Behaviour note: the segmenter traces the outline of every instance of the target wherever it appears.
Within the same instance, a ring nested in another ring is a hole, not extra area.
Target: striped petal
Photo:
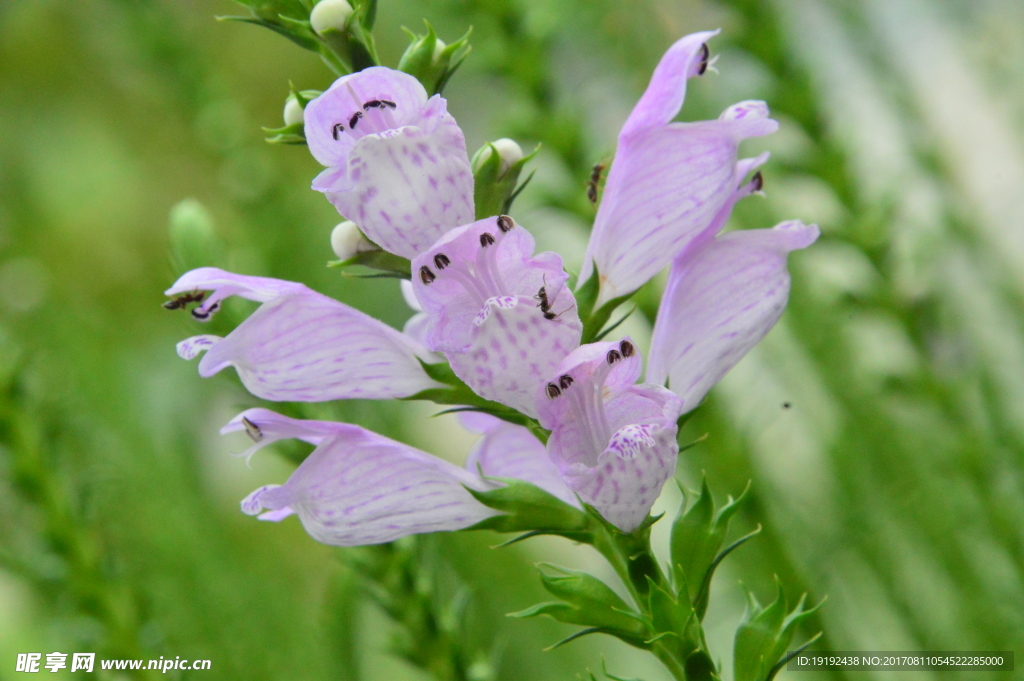
[[[199,375],[207,378],[232,365],[247,389],[256,396],[274,401],[322,401],[353,398],[380,399],[409,396],[439,385],[425,374],[420,361],[437,361],[422,344],[355,309],[313,291],[300,284],[272,279],[235,275],[212,267],[187,273],[168,292],[213,289],[213,293],[205,303],[207,317],[226,295],[238,295],[265,303],[223,340],[213,336],[194,337],[179,344],[179,353],[188,358],[205,349],[206,353],[199,364]]]
[[[817,239],[819,231],[816,225],[805,225],[799,221],[788,221],[770,229],[737,231],[722,235],[705,247],[688,251],[673,263],[654,329],[647,378],[651,383],[664,384],[668,379],[670,388],[683,399],[686,410],[694,409],[704,396],[776,323],[787,303],[790,281],[786,258],[790,251],[807,247]]]
[[[251,410],[236,418],[240,423],[243,415],[258,428],[276,428],[280,434],[291,432],[293,437],[317,441],[317,447],[282,485],[267,485],[256,490],[242,501],[242,512],[275,522],[296,513],[307,532],[316,540],[329,545],[348,546],[384,543],[412,534],[464,529],[496,514],[473,497],[466,488],[481,491],[495,488],[495,484],[453,464],[355,425],[290,419],[279,415],[266,420],[266,414],[253,414]]]

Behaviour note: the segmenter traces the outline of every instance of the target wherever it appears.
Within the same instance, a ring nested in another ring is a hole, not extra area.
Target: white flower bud
[[[321,0],[313,9],[310,16],[310,22],[313,29],[317,34],[323,36],[326,31],[344,31],[347,20],[354,10],[346,0]]]
[[[489,160],[492,154],[491,145],[497,150],[500,159],[499,176],[504,174],[509,168],[509,167],[523,158],[523,153],[521,148],[514,140],[507,138],[501,138],[482,148],[474,160],[474,171],[484,166]]]
[[[341,260],[347,260],[353,257],[358,253],[371,250],[372,246],[353,221],[345,221],[338,224],[333,230],[331,236],[331,246],[337,257]]]
[[[286,101],[283,112],[283,118],[285,126],[290,126],[304,122],[304,112],[303,108],[294,95],[289,95]]]

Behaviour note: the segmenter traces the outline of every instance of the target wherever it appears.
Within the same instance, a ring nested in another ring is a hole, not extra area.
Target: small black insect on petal
[[[481,247],[486,247],[495,243],[495,239],[490,233],[484,232],[479,236]]]
[[[561,390],[557,384],[553,383],[548,383],[546,386],[546,393],[550,399],[554,399],[560,396]]]
[[[359,119],[363,117],[363,111],[356,111],[351,118],[349,122],[349,128],[355,129]]]
[[[613,364],[618,361],[622,359],[622,356],[618,350],[612,349],[607,353],[606,357],[608,364]]]
[[[497,225],[499,229],[502,233],[506,233],[510,231],[514,228],[515,224],[513,220],[510,216],[506,215],[501,215],[497,217]]]
[[[708,68],[709,62],[710,51],[706,43],[703,43],[701,47],[700,60],[700,65],[698,71],[698,75],[703,75]]]
[[[759,170],[751,179],[751,184],[755,191],[761,191],[764,185],[764,179],[762,174]]]
[[[246,417],[242,417],[242,422],[245,427],[246,433],[254,442],[260,442],[263,438],[263,434],[260,428],[254,423]]]
[[[559,387],[564,391],[574,383],[574,379],[570,375],[566,374],[559,377]]]
[[[544,310],[542,313],[543,317],[547,320],[552,320],[556,319],[558,315],[548,310]]]
[[[446,268],[450,264],[450,260],[445,254],[439,253],[434,256],[433,261],[438,270],[442,270]]]
[[[619,348],[623,357],[631,357],[635,352],[635,348],[633,344],[626,340],[622,340],[620,344]]]
[[[421,281],[424,285],[428,285],[436,279],[436,275],[426,266],[422,266],[419,270],[419,274]]]

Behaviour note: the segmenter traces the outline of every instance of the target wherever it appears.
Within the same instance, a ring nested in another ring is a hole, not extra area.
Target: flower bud
[[[346,24],[353,11],[352,6],[345,0],[321,0],[313,9],[310,15],[310,22],[313,29],[320,37],[325,37],[327,32],[343,32],[346,28]]]
[[[510,138],[502,138],[484,146],[475,154],[472,164],[474,174],[478,172],[491,158],[493,151],[497,151],[499,160],[498,177],[502,177],[511,166],[523,158],[523,153],[519,144]]]
[[[519,144],[509,138],[503,138],[484,145],[474,154],[471,164],[474,176],[474,196],[477,218],[508,213],[511,203],[525,185],[529,178],[522,185],[517,185],[522,168],[538,151],[539,147],[525,157]]]
[[[287,97],[283,112],[283,118],[285,126],[300,124],[304,122],[304,110],[302,105],[293,94]]]
[[[333,230],[331,236],[331,248],[340,260],[348,260],[361,252],[372,250],[373,246],[365,237],[354,222],[347,220],[338,224]]]
[[[427,23],[427,33],[421,36],[408,32],[411,42],[399,62],[398,69],[417,78],[431,94],[440,93],[450,76],[458,67],[468,52],[468,33],[450,45],[438,38],[431,25]]]
[[[171,256],[173,269],[179,274],[199,267],[219,264],[223,257],[223,246],[217,234],[210,215],[202,204],[194,199],[184,199],[171,208],[169,219],[169,235]]]

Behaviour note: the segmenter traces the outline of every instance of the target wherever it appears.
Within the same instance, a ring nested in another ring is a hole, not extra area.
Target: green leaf
[[[765,681],[777,672],[778,662],[785,656],[798,624],[816,611],[822,603],[808,610],[804,610],[805,596],[801,598],[794,610],[787,613],[788,608],[783,588],[777,580],[777,597],[768,607],[762,608],[752,593],[748,593],[748,606],[743,619],[736,632],[734,651],[734,673],[736,681]]]
[[[381,271],[393,273],[407,279],[411,279],[411,264],[409,260],[403,257],[389,253],[383,250],[375,249],[358,253],[349,259],[332,261],[328,263],[329,267],[341,268],[359,265]]]
[[[271,128],[263,127],[262,130],[267,136],[264,141],[273,144],[287,144],[306,145],[307,141],[304,134],[304,124],[300,122],[295,124],[278,128]]]
[[[424,19],[428,31],[423,35],[418,35],[403,28],[412,41],[398,62],[398,69],[417,78],[430,94],[440,94],[453,73],[461,64],[471,49],[468,40],[472,30],[471,28],[459,39],[439,50],[436,49],[439,39],[431,24]]]
[[[736,500],[730,499],[717,513],[707,482],[703,479],[701,491],[693,503],[676,518],[671,533],[671,557],[675,582],[680,592],[685,588],[699,618],[702,619],[706,611],[711,579],[715,569],[725,555],[719,553],[724,541],[729,522],[749,493],[749,485]],[[728,552],[739,546],[741,542],[729,547]]]
[[[486,491],[468,490],[476,499],[488,507],[503,513],[486,519],[466,529],[491,529],[502,532],[534,532],[564,536],[577,541],[587,541],[590,529],[590,520],[586,514],[529,482],[510,478],[492,478],[504,483],[504,487]]]
[[[541,572],[542,583],[548,592],[566,602],[574,611],[570,623],[591,626],[628,633],[630,638],[641,640],[646,637],[646,629],[638,618],[630,614],[629,606],[610,588],[602,581],[587,573],[542,563],[541,566],[554,572]]]

